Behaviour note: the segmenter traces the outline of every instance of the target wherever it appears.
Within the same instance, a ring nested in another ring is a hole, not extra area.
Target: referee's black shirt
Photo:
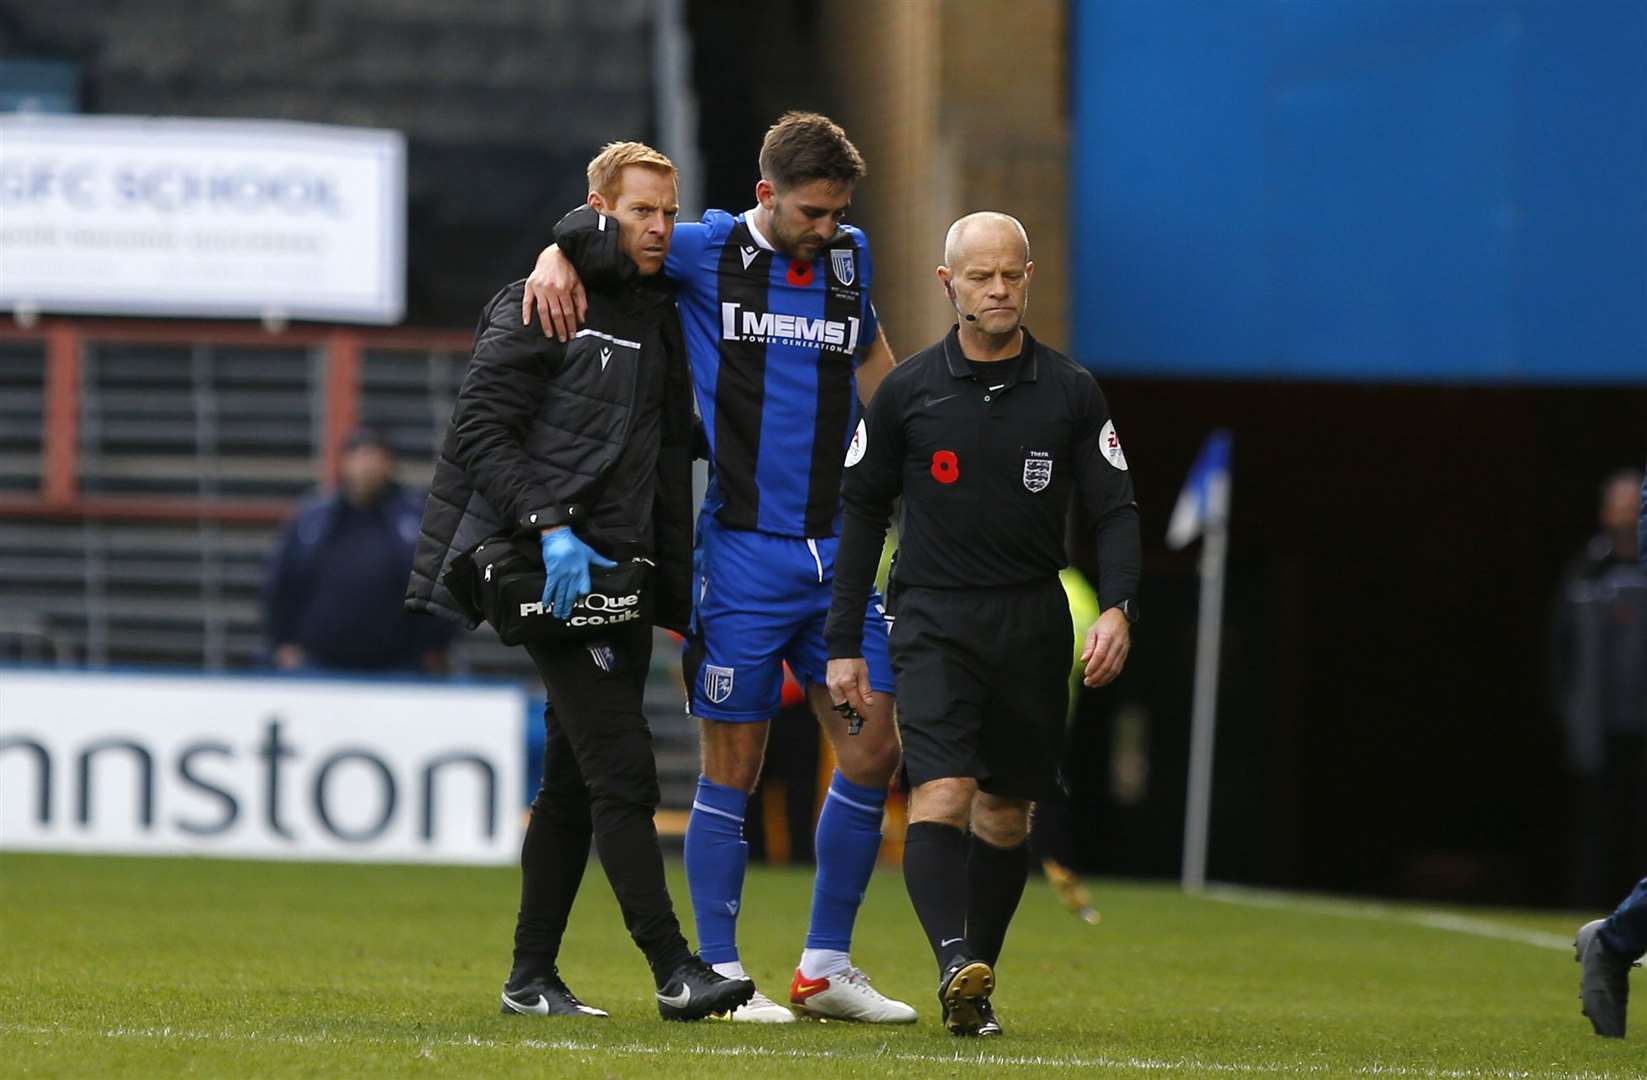
[[[1093,376],[1063,355],[1035,341],[1025,329],[1020,357],[976,367],[986,373],[976,377],[953,328],[943,341],[899,363],[878,388],[849,452],[843,483],[844,512],[825,636],[830,658],[862,656],[863,614],[896,498],[903,496],[896,578],[897,586],[957,589],[1024,584],[1053,577],[1068,564],[1064,533],[1072,493],[1079,497],[1098,530],[1099,600],[1105,609],[1135,596],[1140,574],[1141,544],[1133,487],[1105,400]]]

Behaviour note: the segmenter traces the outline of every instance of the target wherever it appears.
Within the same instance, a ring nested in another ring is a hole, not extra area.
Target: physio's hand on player
[[[532,274],[527,278],[522,309],[523,325],[530,325],[535,305],[545,335],[567,342],[573,337],[587,313],[587,297],[579,275],[555,244],[540,252]]]
[[[862,714],[874,700],[866,661],[861,657],[830,659],[827,664],[826,681],[832,704],[838,705],[844,702]]]
[[[595,551],[577,537],[570,528],[561,526],[543,532],[539,539],[546,572],[546,581],[541,601],[546,609],[551,609],[556,617],[564,620],[570,615],[577,599],[588,593],[591,586],[590,565],[609,568],[617,564]]]
[[[1087,687],[1100,687],[1108,684],[1121,673],[1130,649],[1130,624],[1124,614],[1116,607],[1103,612],[1088,630],[1081,656],[1084,665],[1083,682]]]

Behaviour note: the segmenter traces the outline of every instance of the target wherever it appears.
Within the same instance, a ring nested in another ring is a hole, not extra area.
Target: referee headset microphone
[[[964,312],[960,308],[956,292],[952,283],[946,282],[945,286],[952,304],[958,316],[970,322],[977,322],[977,317],[975,314]]]

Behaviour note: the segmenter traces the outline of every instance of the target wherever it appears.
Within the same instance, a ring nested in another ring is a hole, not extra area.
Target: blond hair
[[[586,167],[589,192],[598,192],[604,199],[613,200],[619,193],[623,168],[630,166],[641,166],[672,176],[676,173],[672,160],[657,150],[641,142],[626,141],[607,143]]]

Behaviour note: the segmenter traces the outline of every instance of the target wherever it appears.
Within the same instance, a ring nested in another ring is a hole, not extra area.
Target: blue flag
[[[1192,466],[1170,519],[1166,536],[1166,545],[1175,550],[1185,547],[1204,533],[1209,525],[1227,525],[1230,487],[1231,437],[1228,429],[1218,429],[1209,436]]]

